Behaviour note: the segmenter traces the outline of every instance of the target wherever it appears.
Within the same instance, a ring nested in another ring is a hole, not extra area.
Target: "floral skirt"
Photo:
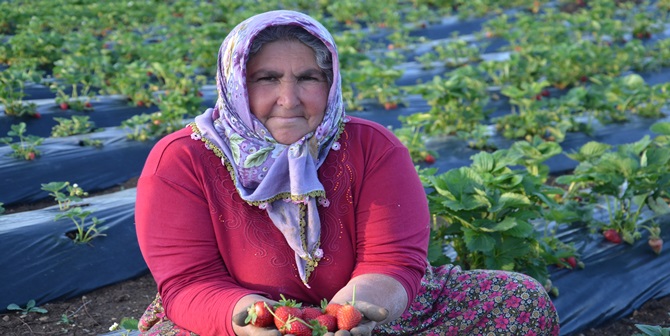
[[[395,321],[375,328],[372,335],[420,335],[425,336],[456,335],[559,335],[559,323],[556,311],[544,288],[533,278],[519,273],[489,270],[478,270],[462,271],[458,266],[446,265],[438,267],[429,266],[423,279],[419,292],[407,311]],[[195,334],[177,326],[166,317],[162,305],[161,299],[158,295],[139,321],[139,328],[143,335],[170,335],[189,336]]]

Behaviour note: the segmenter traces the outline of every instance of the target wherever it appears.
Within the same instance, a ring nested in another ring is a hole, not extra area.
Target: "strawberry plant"
[[[556,178],[556,182],[568,186],[566,197],[568,198],[577,193],[584,193],[588,190],[593,196],[590,202],[596,202],[595,207],[606,213],[606,222],[592,217],[587,224],[592,230],[605,232],[606,237],[618,233],[624,241],[630,244],[641,237],[640,227],[660,216],[670,213],[670,208],[666,200],[670,186],[670,172],[667,167],[670,160],[670,148],[665,144],[657,142],[646,136],[635,143],[620,145],[616,147],[598,142],[590,142],[582,146],[578,152],[567,154],[570,158],[579,162],[573,173]]]
[[[22,315],[26,315],[30,313],[37,313],[44,314],[48,313],[47,309],[45,309],[41,307],[36,306],[36,304],[35,300],[29,300],[25,307],[20,307],[19,305],[12,303],[7,306],[7,310],[20,311]]]
[[[418,127],[401,127],[401,128],[392,129],[394,133],[398,138],[408,149],[412,160],[416,163],[424,161],[429,155],[434,159],[436,153],[427,149],[426,146],[426,134]]]
[[[440,175],[421,174],[422,180],[429,190],[428,195],[430,210],[437,222],[442,223],[433,237],[438,239],[437,246],[448,244],[455,250],[458,257],[453,261],[467,269],[485,268],[520,271],[532,276],[544,283],[549,277],[547,265],[556,263],[557,258],[549,248],[551,242],[555,240],[552,235],[542,237],[532,222],[542,220],[543,208],[553,203],[552,195],[563,191],[544,185],[540,179],[522,170],[514,170],[509,167],[520,164],[518,154],[510,154],[508,150],[499,150],[492,153],[482,152],[473,156],[471,166],[454,169]],[[557,242],[552,243],[557,246],[562,245]]]
[[[72,203],[80,202],[82,198],[88,195],[84,190],[75,183],[71,184],[68,182],[51,182],[46,184],[42,184],[41,189],[48,192],[54,199],[58,204],[60,210],[62,211],[70,209]],[[65,189],[65,192],[62,190]]]
[[[30,116],[39,117],[35,103],[25,103],[22,100],[25,95],[24,90],[27,82],[37,83],[41,83],[41,73],[30,68],[24,69],[13,67],[0,72],[0,104],[2,104],[6,115],[18,116],[20,117],[25,115]]]
[[[90,116],[72,116],[71,119],[55,117],[53,119],[59,123],[53,126],[51,134],[54,137],[65,137],[73,135],[84,134],[93,132],[95,128],[95,124],[93,121],[89,121]]]
[[[127,131],[127,137],[130,139],[140,141],[145,141],[163,136],[182,128],[185,124],[182,118],[175,118],[174,116],[164,115],[160,112],[157,112],[149,114],[144,114],[136,115],[122,122],[120,127]]]
[[[495,119],[496,128],[504,137],[512,139],[531,139],[535,136],[554,141],[562,142],[567,131],[575,127],[572,118],[565,117],[565,111],[561,109],[551,109],[541,108],[542,93],[549,83],[546,81],[541,81],[536,83],[522,83],[520,87],[512,86],[507,86],[502,89],[502,94],[509,97],[512,110],[511,113]]]
[[[104,226],[99,226],[103,221],[98,219],[97,217],[92,217],[89,225],[87,221],[88,216],[92,214],[92,211],[81,209],[83,208],[78,206],[70,209],[64,213],[60,213],[55,216],[55,221],[65,218],[69,218],[75,224],[76,228],[73,232],[68,232],[66,235],[78,244],[84,244],[88,243],[94,238],[107,235],[102,232],[108,228]]]
[[[451,72],[448,78],[436,77],[430,82],[416,85],[409,89],[409,93],[421,94],[431,107],[430,111],[399,118],[404,126],[421,128],[428,135],[452,135],[460,131],[468,132],[486,118],[487,114],[485,107],[489,100],[487,85],[475,75],[475,68],[466,66]]]
[[[40,151],[37,150],[37,146],[41,145],[44,140],[43,138],[33,135],[25,135],[26,129],[26,124],[22,121],[21,123],[12,125],[10,130],[7,134],[9,137],[0,138],[0,142],[7,144],[13,149],[11,156],[17,158],[21,158],[28,161],[33,160],[40,155]],[[19,142],[14,142],[14,137],[18,138]]]

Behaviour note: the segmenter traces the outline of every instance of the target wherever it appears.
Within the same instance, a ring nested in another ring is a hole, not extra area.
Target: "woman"
[[[159,294],[139,323],[146,334],[273,335],[279,332],[233,322],[235,315],[243,317],[248,307],[258,300],[273,305],[282,296],[316,306],[323,299],[342,304],[352,299],[354,288],[359,307],[367,317],[352,333],[364,335],[475,334],[489,333],[558,334],[557,314],[543,289],[533,280],[520,274],[489,271],[463,272],[454,267],[431,268],[426,261],[430,219],[425,194],[406,148],[385,128],[372,122],[346,116],[343,108],[338,58],[333,38],[322,25],[305,14],[289,11],[273,11],[248,18],[229,33],[219,52],[217,79],[219,98],[214,109],[208,109],[188,127],[162,139],[151,152],[138,184],[136,215],[138,239],[146,261],[158,285]],[[371,317],[373,311],[382,311],[381,317]]]

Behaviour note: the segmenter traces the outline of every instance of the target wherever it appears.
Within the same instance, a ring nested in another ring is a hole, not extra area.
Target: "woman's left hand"
[[[372,331],[379,322],[385,321],[389,314],[388,310],[382,307],[363,301],[355,301],[354,307],[363,314],[363,318],[357,326],[348,331],[346,330],[340,330],[335,333],[326,333],[325,336],[368,336],[372,335]]]

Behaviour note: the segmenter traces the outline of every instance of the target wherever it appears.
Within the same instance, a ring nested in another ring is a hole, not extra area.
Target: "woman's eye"
[[[303,81],[319,81],[319,79],[315,77],[311,76],[303,76],[298,78],[300,79],[298,80]]]
[[[272,81],[276,80],[276,77],[273,77],[268,76],[264,77],[258,78],[258,81]]]

